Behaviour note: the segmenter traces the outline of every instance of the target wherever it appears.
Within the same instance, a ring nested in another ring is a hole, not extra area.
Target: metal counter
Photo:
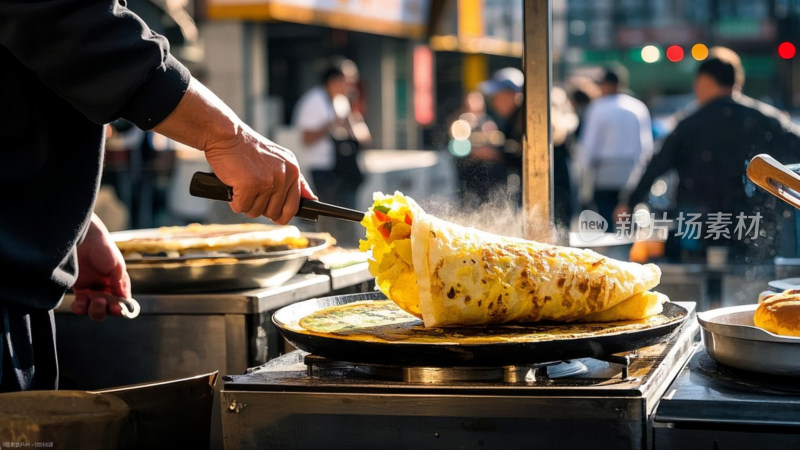
[[[187,294],[135,294],[142,308],[139,316],[132,320],[110,317],[101,322],[93,322],[85,316],[75,316],[69,309],[75,297],[68,295],[56,310],[56,324],[62,389],[98,389],[122,385],[185,377],[216,371],[223,375],[243,373],[246,368],[260,365],[284,352],[283,344],[271,321],[271,314],[279,308],[301,300],[329,295],[349,289],[364,290],[371,282],[372,278],[365,263],[320,273],[300,273],[278,287],[241,291]]]

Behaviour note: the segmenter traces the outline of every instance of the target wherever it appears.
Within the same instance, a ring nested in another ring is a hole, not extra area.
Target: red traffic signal
[[[778,54],[780,58],[785,59],[792,59],[796,54],[796,49],[795,45],[790,42],[786,41],[779,44],[778,49]]]
[[[684,51],[682,47],[678,45],[671,45],[666,50],[666,56],[669,61],[674,62],[680,62],[684,57]]]

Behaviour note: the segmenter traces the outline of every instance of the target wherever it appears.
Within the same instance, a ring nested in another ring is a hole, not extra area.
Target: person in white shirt
[[[610,231],[614,231],[614,220],[613,213],[618,201],[619,193],[625,186],[632,172],[648,163],[653,153],[653,139],[650,113],[645,104],[632,96],[622,92],[627,86],[627,77],[623,68],[616,69],[606,68],[602,77],[598,82],[601,93],[600,97],[590,103],[585,113],[580,139],[580,143],[576,156],[576,168],[581,175],[580,179],[589,185],[583,187],[583,201],[591,200],[599,214],[608,221]]]
[[[313,87],[299,99],[294,111],[293,127],[300,132],[302,146],[298,148],[297,155],[301,165],[310,174],[312,183],[323,193],[320,197],[321,201],[354,209],[356,192],[363,179],[356,157],[358,150],[371,141],[368,128],[359,114],[352,110],[350,96],[358,79],[358,70],[352,61],[344,60],[333,64],[322,74],[320,85]],[[320,218],[319,231],[330,231],[341,245],[357,245],[358,237],[350,225]]]
[[[300,151],[304,167],[312,173],[312,182],[316,185],[323,184],[329,180],[315,180],[320,173],[331,173],[335,167],[336,159],[334,143],[330,136],[330,132],[336,122],[344,119],[337,116],[334,106],[333,99],[346,94],[347,90],[347,82],[343,71],[337,67],[331,67],[324,72],[321,79],[321,84],[314,87],[308,91],[299,99],[294,111],[293,126],[301,132],[303,147]],[[347,111],[342,111],[345,118],[350,109],[349,103],[343,102]]]

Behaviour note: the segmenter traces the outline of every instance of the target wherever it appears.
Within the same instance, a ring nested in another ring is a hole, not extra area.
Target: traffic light
[[[780,58],[785,59],[792,59],[796,54],[796,49],[795,45],[788,41],[784,41],[779,44],[777,51]]]
[[[669,61],[674,62],[680,62],[684,57],[684,51],[682,47],[678,45],[670,45],[666,50],[666,56]]]
[[[691,50],[691,54],[694,59],[698,61],[703,61],[708,57],[709,51],[708,47],[702,43],[697,43],[692,46]]]
[[[661,49],[654,45],[648,45],[643,47],[641,51],[641,56],[642,60],[646,63],[653,63],[658,62],[661,58]]]

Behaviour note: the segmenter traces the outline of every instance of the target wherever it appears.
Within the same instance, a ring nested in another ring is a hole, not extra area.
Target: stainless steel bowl
[[[130,276],[133,293],[181,293],[225,291],[278,286],[293,277],[302,267],[312,254],[327,247],[329,243],[323,239],[309,238],[309,248],[286,250],[254,255],[240,255],[201,257],[158,258],[126,261],[127,269]]]
[[[736,368],[761,373],[788,376],[800,376],[800,337],[779,336],[755,326],[753,322],[753,316],[758,304],[745,305],[721,308],[696,314],[702,330],[702,339],[709,355],[722,364]]]

